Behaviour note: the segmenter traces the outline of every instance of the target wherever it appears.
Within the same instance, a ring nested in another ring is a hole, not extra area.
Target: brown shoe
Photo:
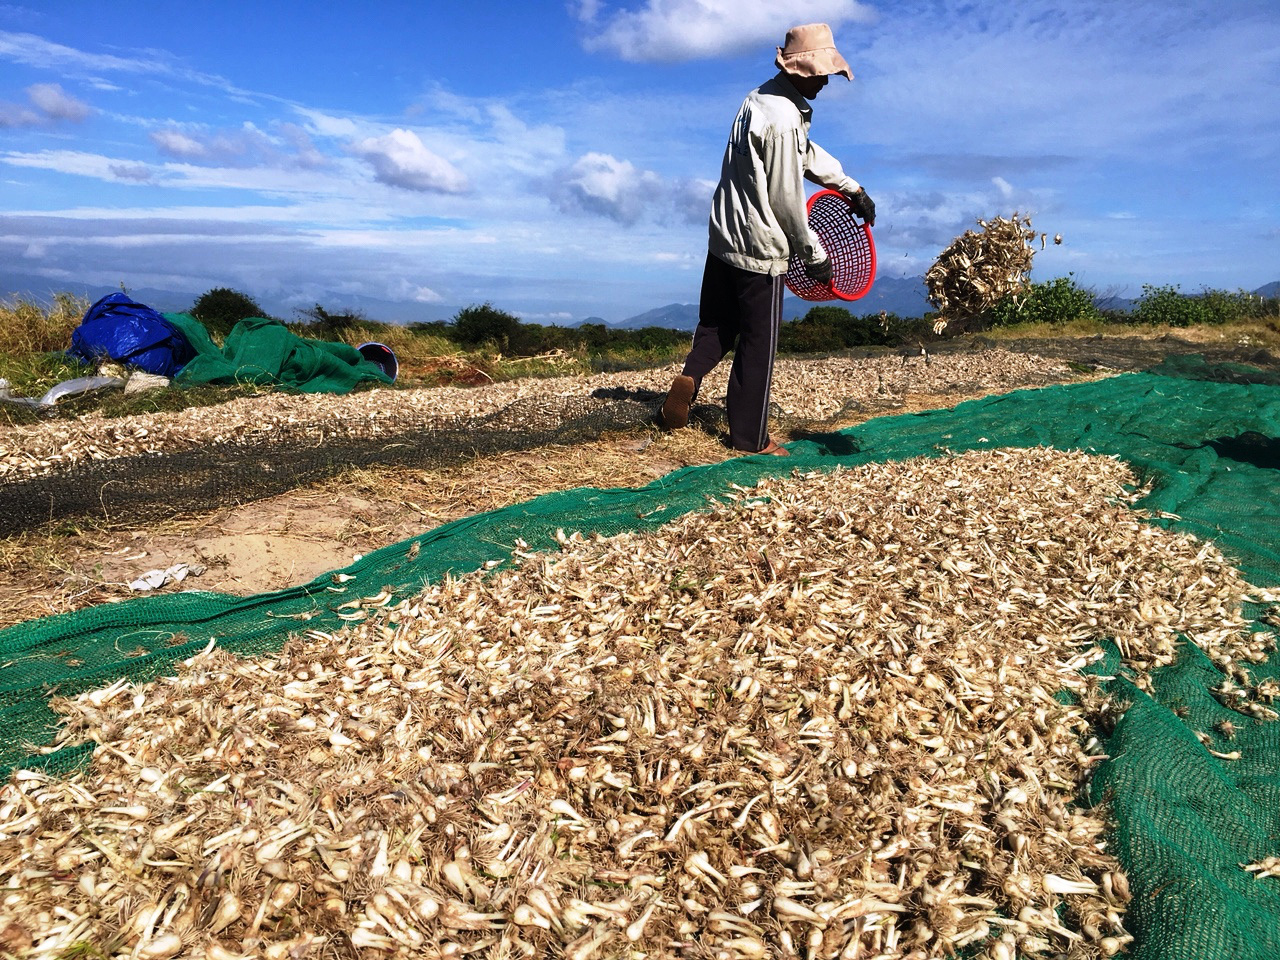
[[[662,425],[668,430],[684,428],[688,423],[690,408],[696,388],[693,378],[681,375],[675,378],[661,409],[660,416]]]

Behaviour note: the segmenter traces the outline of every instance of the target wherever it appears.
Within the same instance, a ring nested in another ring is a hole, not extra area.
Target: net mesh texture
[[[464,573],[510,557],[518,539],[534,549],[554,549],[557,529],[607,535],[656,527],[769,475],[1001,447],[1049,446],[1120,457],[1152,488],[1139,506],[1162,517],[1153,521],[1216,543],[1255,585],[1280,586],[1280,482],[1276,456],[1280,427],[1280,375],[1242,365],[1182,358],[1152,370],[1085,383],[1022,391],[960,403],[953,409],[875,419],[854,428],[794,442],[790,459],[748,458],[676,471],[641,489],[575,489],[454,522],[373,553],[344,570],[346,583],[331,573],[299,587],[246,598],[196,592],[133,600],[31,622],[0,631],[0,721],[7,733],[0,750],[0,775],[20,766],[65,773],[87,762],[92,745],[41,755],[37,749],[51,740],[57,719],[46,703],[52,694],[71,695],[125,677],[145,681],[214,641],[232,652],[251,654],[279,649],[292,630],[341,628],[337,605],[387,588],[403,598],[450,571]],[[1280,724],[1245,718],[1221,705],[1209,691],[1223,675],[1189,642],[1176,664],[1156,672],[1153,696],[1126,679],[1115,650],[1096,668],[1131,706],[1111,731],[1098,731],[1108,757],[1090,782],[1090,802],[1108,800],[1116,820],[1110,841],[1128,874],[1134,897],[1126,923],[1137,938],[1130,952],[1143,960],[1260,960],[1280,956],[1280,880],[1254,878],[1240,866],[1280,853]],[[1216,749],[1241,751],[1241,760],[1227,761],[1212,756],[1194,736],[1228,718],[1236,725],[1235,740]],[[1279,654],[1254,671],[1256,680],[1280,676]]]
[[[354,468],[392,467],[441,468],[488,455],[558,445],[582,443],[651,422],[659,395],[519,400],[488,416],[463,418],[428,428],[411,416],[394,423],[387,421],[375,437],[358,421],[340,432],[331,425],[304,423],[274,429],[269,438],[248,435],[186,450],[81,461],[52,473],[6,482],[0,514],[0,536],[8,536],[61,518],[91,516],[114,522],[145,523],[269,497],[327,479]]]

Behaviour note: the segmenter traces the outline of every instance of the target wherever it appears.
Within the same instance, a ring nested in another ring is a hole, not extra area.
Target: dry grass
[[[982,331],[981,337],[995,341],[1041,338],[1050,339],[1096,337],[1117,340],[1156,340],[1173,339],[1187,342],[1220,345],[1254,346],[1274,351],[1280,348],[1280,316],[1253,320],[1242,320],[1219,326],[1176,327],[1168,325],[1119,325],[1098,320],[1078,320],[1063,324],[1023,324],[987,328]]]
[[[396,356],[399,367],[398,381],[439,383],[441,373],[454,382],[486,382],[487,374],[455,344],[446,338],[414,332],[410,327],[378,324],[367,326],[357,325],[336,333],[333,338],[354,346],[367,342],[379,342],[390,348]]]
[[[352,498],[377,505],[353,533],[362,550],[403,540],[404,520],[412,517],[416,533],[476,514],[502,509],[547,494],[578,488],[632,488],[646,485],[679,468],[720,462],[736,455],[713,435],[696,429],[668,433],[652,429],[576,445],[554,445],[531,451],[509,451],[438,470],[399,468],[353,469],[310,488],[305,494],[291,494],[277,499],[290,500],[302,495],[318,503],[348,501]]]
[[[59,523],[0,539],[0,629],[39,618],[69,612],[124,599],[131,595],[124,582],[114,582],[103,576],[103,555],[119,550],[134,539],[136,532],[102,523],[82,521],[75,523]]]
[[[0,356],[20,357],[25,355],[65,349],[70,342],[71,333],[79,323],[90,304],[87,300],[65,293],[55,294],[53,303],[42,303],[33,298],[18,296],[0,300]]]

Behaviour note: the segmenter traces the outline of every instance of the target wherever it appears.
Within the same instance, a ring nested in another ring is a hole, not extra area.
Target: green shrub
[[[1202,311],[1206,319],[1202,322],[1213,324],[1228,324],[1250,319],[1258,319],[1267,315],[1266,309],[1267,301],[1256,295],[1243,290],[1232,292],[1205,288],[1197,299],[1201,301]],[[1273,301],[1271,316],[1275,313]]]
[[[562,351],[571,352],[580,346],[580,340],[572,328],[550,325],[517,322],[514,332],[508,335],[507,352],[515,356],[530,357],[554,351]]]
[[[595,372],[611,372],[659,367],[685,358],[690,348],[692,336],[689,332],[663,327],[647,327],[634,330],[611,330],[599,324],[600,347],[590,348],[584,343],[580,349],[588,353],[588,367]]]
[[[986,324],[992,327],[1020,324],[1033,324],[1062,325],[1081,320],[1101,321],[1102,315],[1095,304],[1092,293],[1076,285],[1071,275],[1055,278],[1044,283],[1031,283],[1025,293],[1020,297],[1005,296],[985,316]]]
[[[452,319],[453,333],[456,341],[465,346],[479,346],[490,342],[500,350],[507,350],[519,334],[520,321],[515,315],[494,307],[488,302],[481,305],[471,305],[460,310]]]
[[[191,315],[198,319],[214,336],[225,337],[239,320],[254,317],[267,317],[263,309],[251,296],[229,288],[213,288],[201,295],[190,309]]]
[[[651,326],[632,331],[618,331],[625,334],[624,345],[637,351],[663,353],[678,349],[687,349],[691,341],[691,333],[671,328]]]
[[[812,353],[837,351],[861,346],[894,344],[901,341],[887,314],[883,319],[877,315],[855,316],[846,308],[831,306],[814,306],[802,317],[785,322],[780,328],[778,350],[783,353]]]
[[[1115,309],[1102,311],[1104,321],[1110,323],[1136,323],[1182,327],[1197,325],[1223,325],[1275,317],[1280,310],[1280,302],[1275,298],[1266,298],[1244,290],[1234,292],[1205,288],[1198,295],[1182,294],[1178,286],[1144,285],[1142,296],[1129,314]]]
[[[408,324],[406,329],[414,335],[436,337],[447,339],[451,339],[451,330],[445,321],[418,321]]]
[[[357,328],[364,327],[381,326],[369,320],[361,311],[330,312],[317,303],[313,308],[296,310],[302,328],[297,331],[300,335],[316,339],[335,341],[347,339],[343,335]]]
[[[1138,322],[1134,314],[1125,309],[1115,308],[1106,308],[1099,311],[1101,321],[1105,324],[1114,325],[1130,325]]]
[[[1202,305],[1188,297],[1181,294],[1177,286],[1159,286],[1143,284],[1143,293],[1133,312],[1136,321],[1147,325],[1164,325],[1176,327],[1185,327],[1203,322]]]
[[[575,328],[580,343],[589,350],[603,350],[610,342],[610,330],[604,323],[584,323]]]
[[[1145,324],[1184,327],[1196,325],[1223,325],[1251,319],[1258,319],[1274,314],[1275,303],[1242,290],[1234,293],[1222,290],[1204,289],[1200,295],[1183,295],[1177,286],[1163,286],[1143,285],[1143,294],[1134,310],[1134,320]]]
[[[928,343],[935,342],[943,337],[933,332],[933,327],[937,317],[936,312],[928,312],[920,317],[901,318],[890,312],[879,319],[892,335],[894,344],[912,344],[922,346]]]

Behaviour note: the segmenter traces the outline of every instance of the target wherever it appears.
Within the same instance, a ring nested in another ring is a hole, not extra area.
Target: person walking
[[[807,24],[790,28],[776,56],[777,75],[745,97],[732,126],[710,212],[708,253],[700,292],[699,323],[681,375],[675,378],[661,409],[661,423],[670,430],[685,427],[703,379],[730,351],[734,352],[727,393],[730,447],[741,452],[785,455],[789,452],[770,438],[767,421],[772,374],[781,319],[783,280],[793,253],[799,256],[808,274],[821,284],[830,282],[832,268],[825,249],[807,224],[805,179],[846,195],[856,215],[874,226],[875,206],[859,183],[845,174],[839,162],[809,138],[813,100],[834,74],[854,78],[827,24]]]

